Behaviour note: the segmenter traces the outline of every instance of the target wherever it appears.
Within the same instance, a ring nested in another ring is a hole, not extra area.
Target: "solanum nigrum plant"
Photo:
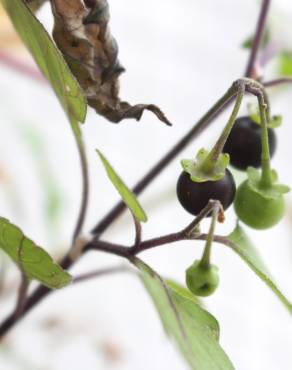
[[[228,138],[222,152],[230,154],[230,164],[237,169],[244,170],[251,166],[257,168],[259,168],[261,164],[261,129],[260,125],[253,120],[251,116],[244,116],[237,118]],[[273,157],[276,149],[276,134],[274,128],[269,128],[268,133],[270,156]]]
[[[270,116],[268,88],[292,81],[288,77],[267,81],[259,75],[257,66],[267,58],[259,58],[270,0],[263,0],[255,34],[251,43],[251,50],[244,76],[237,79],[226,92],[198,121],[130,191],[103,154],[98,150],[99,157],[111,182],[120,194],[122,200],[98,222],[89,233],[83,234],[84,223],[89,205],[89,173],[81,123],[85,121],[88,106],[93,107],[97,114],[114,123],[130,119],[140,120],[145,110],[153,112],[159,120],[171,124],[160,108],[153,104],[141,104],[133,105],[119,98],[119,77],[124,70],[119,61],[117,43],[109,29],[109,5],[107,0],[74,0],[68,1],[50,0],[54,25],[52,35],[46,31],[34,13],[46,0],[1,0],[17,31],[32,54],[42,72],[54,90],[66,114],[76,141],[82,170],[82,202],[67,252],[58,263],[42,248],[32,241],[19,227],[0,215],[0,249],[6,253],[19,269],[20,279],[16,302],[12,312],[0,321],[0,339],[4,338],[18,322],[55,289],[61,288],[102,276],[123,271],[135,271],[155,304],[167,333],[174,339],[192,369],[201,370],[235,370],[231,362],[219,343],[219,323],[197,297],[209,297],[219,286],[219,268],[211,262],[211,251],[217,242],[237,254],[272,291],[292,314],[292,304],[280,291],[258,257],[258,252],[251,242],[241,224],[245,224],[257,229],[266,229],[276,224],[283,217],[285,206],[284,194],[288,191],[288,187],[278,183],[277,175],[270,165],[270,156],[274,154],[276,143],[274,132],[275,118]],[[178,230],[163,217],[158,221],[170,227],[169,233],[147,239],[143,238],[142,224],[148,220],[146,213],[136,198],[186,146],[211,124],[212,120],[230,105],[234,104],[231,116],[211,151],[200,149],[194,159],[181,161],[183,170],[177,181],[177,173],[173,177],[173,187],[177,186],[177,196],[181,204],[193,217],[188,225]],[[177,242],[194,247],[205,243],[201,259],[188,261],[180,273],[182,285],[162,277],[138,257],[145,251]],[[68,270],[89,252],[95,253],[105,252],[123,260],[125,264],[88,271],[78,276],[72,276]],[[131,212],[135,232],[132,244],[126,245],[107,241],[104,235],[125,208]],[[258,97],[259,115],[238,117],[240,106],[245,93]],[[227,216],[235,228],[226,235],[215,235],[216,222],[224,222],[224,212],[233,202],[238,221],[230,211]],[[233,166],[246,171],[248,178],[236,189],[229,161]],[[203,220],[211,215],[210,226],[206,231]],[[29,289],[32,279],[41,283],[34,289]],[[234,298],[240,293],[235,282]],[[135,296],[131,301],[131,310],[135,307]],[[108,193],[101,189],[101,197]],[[1,295],[1,305],[6,301]],[[23,67],[22,72],[31,70]],[[214,88],[210,79],[210,89]],[[168,136],[165,130],[165,143]],[[106,141],[103,146],[108,150]]]

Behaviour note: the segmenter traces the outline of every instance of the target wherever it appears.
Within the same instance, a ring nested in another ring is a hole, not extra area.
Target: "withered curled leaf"
[[[111,34],[109,27],[109,8],[107,0],[51,0],[54,18],[54,24],[53,37],[58,47],[62,53],[72,72],[85,92],[89,105],[93,108],[100,114],[112,122],[117,123],[127,118],[140,119],[144,111],[148,110],[154,113],[160,120],[169,125],[169,121],[162,111],[154,104],[142,104],[132,105],[127,102],[119,100],[119,77],[124,70],[118,59],[118,46],[116,41]]]

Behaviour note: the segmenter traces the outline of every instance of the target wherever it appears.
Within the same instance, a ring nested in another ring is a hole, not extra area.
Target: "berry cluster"
[[[191,161],[186,160],[182,161],[183,171],[178,178],[177,187],[177,197],[183,208],[193,215],[198,216],[211,200],[220,201],[222,207],[225,211],[233,202],[236,214],[239,219],[250,227],[257,229],[267,229],[278,223],[283,216],[285,207],[284,195],[289,189],[284,185],[278,184],[276,172],[270,168],[270,159],[275,153],[277,140],[274,129],[268,127],[268,120],[257,124],[250,116],[243,116],[234,120],[228,131],[224,131],[225,138],[218,141],[212,151],[208,152],[203,149],[200,150],[195,160]],[[208,258],[204,257],[199,261],[195,261],[186,271],[186,283],[189,289],[196,295],[207,296],[213,293],[217,287],[219,282],[218,268],[210,263],[209,258],[211,241],[205,246],[205,254],[208,247]],[[232,173],[226,168],[229,163],[237,170],[246,171],[248,177],[237,189]],[[262,167],[261,173],[256,169]]]
[[[234,202],[235,210],[239,218],[248,225],[254,228],[263,229],[268,228],[276,224],[282,218],[284,207],[284,202],[282,196],[278,200],[268,199],[261,200],[256,194],[256,192],[252,193],[248,190],[247,182],[245,182],[236,190],[235,183],[232,174],[227,168],[223,177],[216,181],[211,181],[198,182],[193,180],[188,172],[183,171],[178,179],[177,186],[177,195],[181,204],[187,211],[193,215],[198,215],[201,210],[207,205],[210,199],[219,200],[225,210]],[[229,154],[230,158],[230,164],[236,169],[246,171],[249,167],[258,168],[261,166],[261,154],[262,150],[261,137],[261,126],[253,121],[249,116],[245,116],[237,118],[222,151]],[[275,154],[277,140],[274,129],[268,128],[268,134],[269,152],[271,157]]]

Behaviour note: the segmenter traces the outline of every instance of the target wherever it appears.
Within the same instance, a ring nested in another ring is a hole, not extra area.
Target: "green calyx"
[[[221,134],[210,152],[204,149],[200,149],[196,156],[196,160],[182,160],[181,164],[185,172],[189,173],[192,181],[196,182],[217,181],[222,179],[225,175],[226,169],[229,163],[229,155],[226,153],[222,153],[224,146],[234,124],[236,118],[238,114],[245,90],[244,84],[239,84],[235,91],[233,86],[231,90],[236,97],[235,103],[230,117]]]
[[[273,199],[275,200],[280,197],[284,194],[289,192],[290,188],[286,185],[281,184],[277,183],[278,178],[276,170],[270,170],[270,184],[263,183],[262,174],[254,168],[250,166],[247,170],[248,181],[248,185],[253,192],[256,193],[265,199]]]
[[[213,159],[213,153],[203,148],[198,151],[195,160],[182,160],[181,164],[185,172],[189,173],[192,181],[196,182],[217,181],[221,179],[225,176],[225,171],[229,163],[229,154],[220,154],[217,159]]]
[[[234,208],[239,219],[249,226],[256,229],[267,229],[277,224],[283,217],[285,209],[285,202],[283,194],[287,193],[290,190],[288,186],[277,183],[277,176],[276,172],[271,170],[270,175],[270,184],[263,183],[261,173],[251,167],[247,169],[248,178],[238,187],[234,203]]]
[[[186,271],[186,284],[189,290],[194,294],[198,296],[208,296],[214,293],[217,288],[219,284],[219,280],[218,267],[214,265],[209,264],[209,265],[202,264],[200,260],[196,260]]]

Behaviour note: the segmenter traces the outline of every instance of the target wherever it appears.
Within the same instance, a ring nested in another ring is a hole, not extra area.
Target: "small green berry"
[[[189,290],[194,294],[198,296],[208,296],[214,293],[219,284],[219,277],[218,270],[217,266],[213,265],[206,266],[202,265],[200,260],[196,260],[186,271],[186,284]]]
[[[284,214],[285,208],[285,203],[283,195],[279,195],[278,197],[269,199],[264,197],[253,189],[249,184],[248,180],[245,180],[239,187],[236,194],[234,205],[235,210],[237,215],[239,219],[249,226],[256,229],[266,229],[271,227],[277,224],[282,218]]]

